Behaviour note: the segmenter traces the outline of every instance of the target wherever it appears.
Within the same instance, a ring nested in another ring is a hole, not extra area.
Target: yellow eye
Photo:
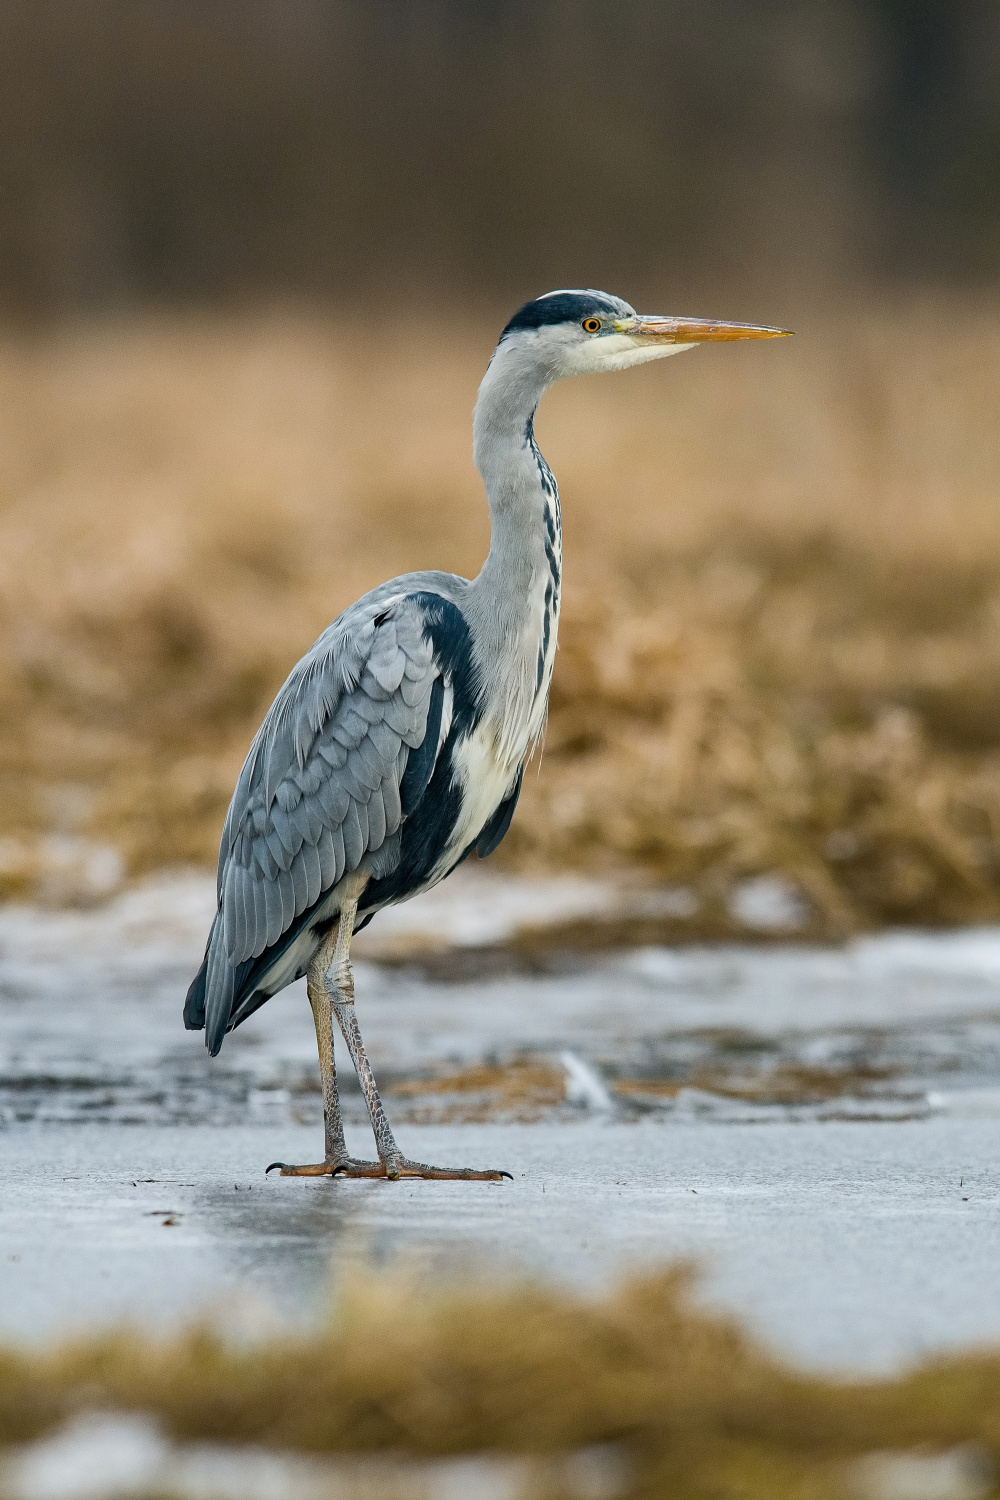
[[[582,326],[584,331],[591,334],[598,332],[601,326],[600,321],[594,318],[588,318],[583,321]]]

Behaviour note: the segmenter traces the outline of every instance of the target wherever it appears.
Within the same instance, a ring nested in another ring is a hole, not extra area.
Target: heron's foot
[[[281,1176],[334,1176],[341,1175],[353,1177],[382,1177],[386,1175],[384,1165],[379,1161],[372,1162],[346,1157],[341,1157],[314,1164],[293,1165],[274,1161],[266,1170],[266,1175],[278,1168]]]
[[[503,1170],[480,1170],[468,1168],[442,1168],[411,1161],[404,1157],[400,1156],[389,1160],[383,1168],[385,1176],[391,1180],[406,1178],[417,1178],[433,1180],[500,1181],[506,1178],[513,1181],[512,1174]]]

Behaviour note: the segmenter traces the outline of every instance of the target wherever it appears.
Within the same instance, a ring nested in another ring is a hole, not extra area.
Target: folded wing
[[[220,933],[230,965],[261,955],[322,894],[397,836],[402,817],[401,790],[410,754],[424,747],[435,685],[441,679],[418,600],[405,597],[327,633],[295,669],[278,696],[253,745],[232,800],[223,835],[219,874]]]

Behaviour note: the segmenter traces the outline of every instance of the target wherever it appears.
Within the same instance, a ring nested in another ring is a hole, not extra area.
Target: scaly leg
[[[307,973],[307,992],[315,1024],[324,1108],[324,1161],[313,1164],[291,1165],[276,1161],[267,1168],[267,1173],[278,1167],[282,1176],[331,1176],[350,1167],[353,1176],[384,1176],[382,1162],[365,1162],[350,1157],[347,1149],[337,1087],[332,1028],[331,999],[324,977],[333,959],[340,929],[326,938],[311,963]]]
[[[381,1174],[393,1180],[405,1177],[497,1181],[512,1174],[497,1170],[487,1170],[439,1168],[410,1161],[400,1151],[386,1117],[362,1040],[355,1013],[353,974],[350,961],[350,944],[357,907],[356,898],[342,908],[336,946],[333,954],[330,999],[365,1095],[380,1160]],[[352,1162],[335,1168],[335,1175],[358,1176],[372,1175],[370,1170],[358,1170]]]

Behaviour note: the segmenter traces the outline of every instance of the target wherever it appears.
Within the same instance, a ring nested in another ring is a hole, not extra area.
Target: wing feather
[[[368,802],[358,802],[354,804],[360,836],[362,849],[367,850],[369,843]]]
[[[253,858],[260,873],[259,878],[266,880],[276,880],[279,868],[272,854],[266,837],[259,837],[253,840],[252,849]]]
[[[351,765],[359,779],[373,792],[380,784],[388,761],[391,765],[391,757],[382,755],[379,751],[370,732],[353,753]]]
[[[401,818],[401,811],[399,785],[402,770],[388,775],[384,778],[380,789],[384,808],[386,835],[390,836],[394,834],[400,826]]]
[[[320,857],[316,843],[303,843],[301,860],[292,868],[295,876],[301,871],[301,879],[296,878],[295,893],[297,910],[303,910],[315,904],[322,890],[322,873]]]
[[[252,884],[255,913],[255,920],[254,939],[248,957],[258,958],[268,945],[268,889],[271,887],[256,879]]]
[[[399,691],[404,703],[411,708],[417,707],[426,694],[423,680],[411,678],[409,674],[410,663],[408,663],[407,674],[401,682]]]
[[[373,753],[374,761],[384,777],[386,767],[391,765],[398,750],[400,737],[383,721],[377,721],[371,725],[367,742]]]
[[[338,882],[346,872],[347,862],[342,821],[332,831],[332,838],[334,846],[336,865],[336,874],[334,883]]]
[[[289,852],[283,843],[276,827],[272,826],[265,832],[265,838],[269,852],[276,868],[275,874],[272,878],[276,880],[281,871],[287,869],[289,858]]]
[[[285,858],[278,861],[285,870],[290,869],[292,859],[298,854],[302,844],[302,839],[292,824],[290,817],[276,804],[271,810],[271,818],[272,824],[282,847],[285,852]]]
[[[415,734],[422,738],[419,705],[416,709],[404,703],[401,694],[397,694],[385,705],[382,722],[385,727],[409,745]]]
[[[257,924],[255,890],[256,883],[249,869],[240,869],[239,880],[241,902],[243,949],[246,950],[253,946],[256,935]]]
[[[312,797],[316,794],[323,782],[325,774],[325,768],[321,757],[315,756],[304,766],[293,774],[293,779],[305,797]]]
[[[337,878],[336,853],[332,834],[328,827],[324,827],[317,842],[316,848],[320,863],[320,890],[330,889],[335,883]]]
[[[347,764],[340,773],[341,783],[353,803],[362,805],[366,803],[372,789],[368,784],[367,776],[356,755],[353,753]]]
[[[350,800],[350,791],[344,784],[344,777],[329,775],[317,793],[317,799],[324,818],[325,825],[331,829],[339,827],[346,815]]]
[[[266,922],[264,947],[268,947],[275,943],[281,935],[283,928],[282,902],[279,883],[281,872],[277,871],[273,879],[267,882],[263,887],[265,898],[265,916]]]
[[[360,863],[364,850],[358,812],[359,802],[352,798],[345,818],[341,826],[344,839],[347,870],[355,870]]]
[[[337,770],[346,763],[347,751],[340,743],[331,737],[329,740],[320,743],[318,750],[320,758],[325,761],[332,770]]]
[[[235,994],[230,972],[274,946],[297,920],[368,856],[380,877],[398,864],[400,828],[429,779],[439,751],[443,671],[428,624],[426,595],[395,595],[386,606],[378,600],[363,601],[331,626],[292,672],[259,731],[241,773],[227,817],[219,864],[219,917],[211,944],[225,952],[227,980],[216,957],[206,970],[207,995],[217,1027],[222,1001],[211,997],[226,986]]]
[[[380,782],[379,786],[373,791],[366,808],[368,823],[368,835],[367,842],[369,850],[378,850],[384,842],[386,835],[386,822],[385,811]]]
[[[223,905],[224,921],[227,926],[231,925],[234,932],[234,940],[245,946],[247,931],[245,896],[243,889],[243,876],[245,872],[241,866],[232,863],[227,871],[223,895]]]
[[[281,930],[284,931],[294,919],[295,913],[295,905],[293,881],[289,870],[281,870],[277,881],[281,906]]]

